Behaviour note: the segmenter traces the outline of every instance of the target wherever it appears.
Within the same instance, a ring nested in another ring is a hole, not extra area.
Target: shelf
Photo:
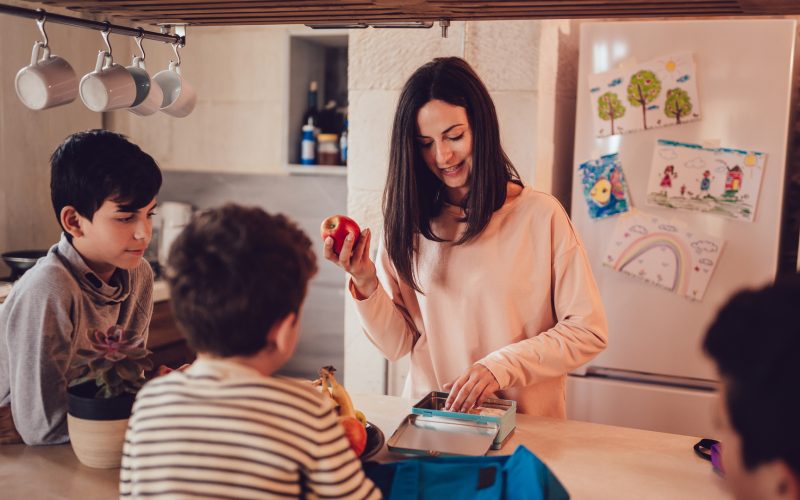
[[[347,166],[309,165],[290,164],[286,166],[287,172],[291,175],[317,175],[340,176],[347,176]]]

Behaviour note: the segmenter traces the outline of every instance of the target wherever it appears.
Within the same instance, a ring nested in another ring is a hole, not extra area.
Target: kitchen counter
[[[157,280],[154,282],[153,293],[153,301],[156,303],[164,301],[169,299],[169,290],[166,282],[162,280]],[[2,304],[12,288],[12,283],[0,282],[0,308]]]
[[[722,480],[712,472],[710,464],[695,455],[691,448],[698,438],[574,421],[518,415],[516,430],[502,450],[491,452],[495,454],[509,454],[519,445],[525,445],[549,466],[575,499],[683,499],[687,498],[720,499],[730,498],[723,488]],[[117,497],[118,470],[103,470],[87,468],[77,461],[70,446],[32,447],[15,445],[0,447],[0,482],[3,486],[3,499],[55,498],[107,499]],[[413,403],[402,398],[353,394],[355,405],[365,413],[370,421],[383,430],[387,439],[409,411]],[[390,461],[405,458],[384,449],[373,458],[380,461]]]

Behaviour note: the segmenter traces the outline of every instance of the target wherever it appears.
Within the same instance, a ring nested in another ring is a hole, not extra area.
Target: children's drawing
[[[618,271],[643,280],[693,300],[701,301],[720,255],[724,244],[723,240],[703,234],[679,223],[637,211],[620,216],[608,246],[604,264]]]
[[[598,159],[588,161],[580,165],[579,170],[582,175],[583,193],[587,203],[590,217],[594,219],[602,218],[629,211],[629,199],[627,185],[617,153],[602,156]]]
[[[619,69],[597,74],[589,75],[589,81],[596,136],[601,137],[632,132],[694,121],[700,119],[700,106],[697,89],[695,64],[691,52],[666,55],[630,68]]]
[[[700,145],[663,140],[659,140],[654,151],[648,188],[647,205],[713,213],[736,219],[751,221],[754,219],[766,157],[765,153],[726,148],[705,148]]]

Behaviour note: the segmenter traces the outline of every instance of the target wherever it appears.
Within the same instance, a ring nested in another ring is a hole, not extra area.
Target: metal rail
[[[184,46],[186,42],[185,35],[154,32],[145,30],[139,27],[134,28],[98,21],[84,19],[48,12],[43,9],[32,9],[0,4],[0,14],[5,14],[37,20],[46,20],[46,22],[60,24],[135,37],[141,37],[152,40]],[[169,29],[170,25],[164,25],[164,29]]]

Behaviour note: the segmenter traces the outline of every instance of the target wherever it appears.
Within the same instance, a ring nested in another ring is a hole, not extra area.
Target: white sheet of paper
[[[647,191],[646,204],[653,206],[711,213],[739,220],[754,221],[755,214],[766,157],[765,153],[726,148],[707,148],[700,145],[663,140],[658,140],[654,149]]]
[[[618,271],[640,279],[693,300],[701,301],[724,246],[724,240],[699,232],[678,221],[669,220],[639,211],[633,211],[619,216],[618,221],[609,243],[603,264]]]
[[[589,75],[588,81],[591,98],[595,135],[601,137],[672,125],[678,125],[700,119],[700,103],[697,90],[696,69],[692,53],[682,52],[667,55],[629,67],[623,67],[606,72]]]

